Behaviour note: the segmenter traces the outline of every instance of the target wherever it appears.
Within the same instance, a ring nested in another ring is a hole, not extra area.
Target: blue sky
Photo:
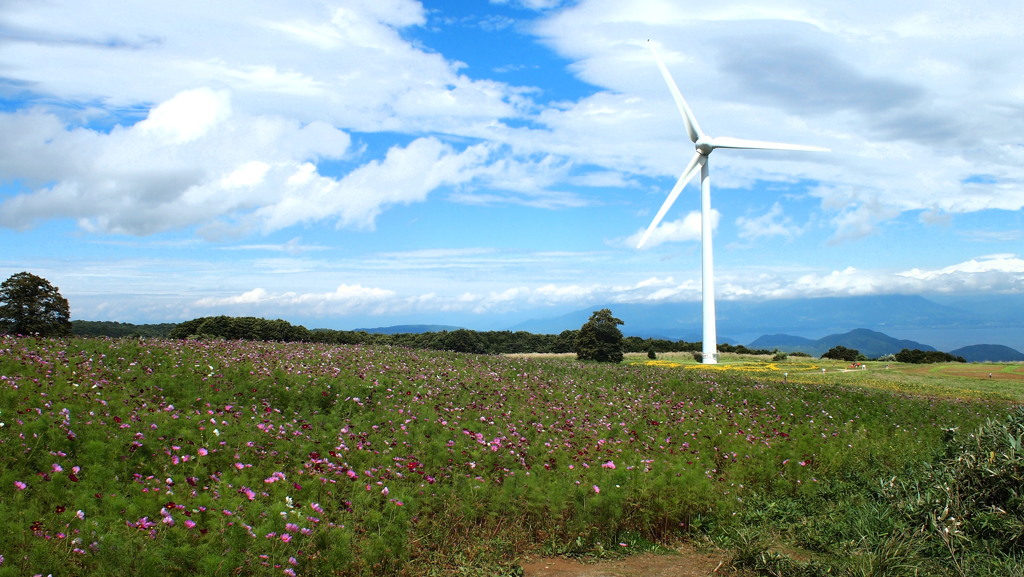
[[[879,294],[950,295],[1024,291],[1024,44],[1024,10],[1016,0],[993,0],[983,9],[960,2],[904,3],[867,1],[693,2],[598,0],[443,1],[377,0],[266,2],[160,1],[113,6],[102,0],[0,1],[0,278],[26,270],[49,279],[70,300],[73,319],[172,323],[210,314],[253,315],[339,329],[409,323],[443,323],[487,330],[597,304],[700,299],[699,191],[692,182],[643,250],[634,246],[694,151],[646,42],[651,38],[701,123],[709,134],[824,146],[830,153],[720,151],[711,157],[718,299],[756,299]]]

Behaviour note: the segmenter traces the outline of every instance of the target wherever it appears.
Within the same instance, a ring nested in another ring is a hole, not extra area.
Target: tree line
[[[112,322],[71,321],[68,302],[48,280],[23,271],[0,283],[0,334],[48,336],[166,337],[181,339],[215,339],[326,343],[331,344],[377,344],[481,354],[545,353],[576,353],[579,359],[603,362],[621,362],[624,353],[646,352],[651,359],[659,353],[701,351],[702,343],[638,337],[624,337],[618,327],[623,321],[614,317],[609,309],[597,310],[579,330],[566,330],[556,335],[531,333],[524,331],[476,331],[464,329],[417,333],[387,334],[326,329],[308,329],[281,319],[269,320],[263,318],[218,316],[202,317],[176,324],[140,325]],[[903,349],[900,353],[881,359],[907,363],[965,362],[964,358],[941,352]],[[856,350],[838,346],[825,353],[822,358],[853,361],[868,360]],[[746,354],[775,354],[775,360],[786,358],[785,353],[720,344],[719,351]]]
[[[581,330],[565,330],[558,334],[539,334],[522,331],[478,331],[462,329],[429,332],[388,334],[328,329],[308,329],[281,319],[271,320],[254,317],[213,316],[198,318],[175,325],[166,333],[165,337],[183,339],[229,339],[336,344],[359,344],[386,345],[480,354],[553,353],[576,353],[576,342]],[[622,352],[675,352],[700,351],[701,343],[637,337],[624,337],[620,335]],[[608,336],[599,335],[593,345]]]

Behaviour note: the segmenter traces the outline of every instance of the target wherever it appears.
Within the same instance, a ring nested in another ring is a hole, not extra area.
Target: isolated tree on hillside
[[[54,286],[45,279],[27,272],[22,272],[11,276],[0,285],[0,333],[27,335],[37,334],[43,336],[66,336],[71,334],[69,303]]]
[[[594,312],[588,321],[581,327],[576,336],[574,347],[578,360],[591,360],[601,362],[620,363],[623,358],[623,336],[617,325],[624,324],[622,320],[614,317],[609,309],[604,309]]]
[[[853,362],[857,360],[860,354],[857,349],[851,349],[840,345],[834,347],[820,357],[823,358]]]

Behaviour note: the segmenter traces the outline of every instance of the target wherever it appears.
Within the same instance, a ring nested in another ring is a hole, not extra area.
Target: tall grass
[[[960,566],[1006,567],[1016,563],[1017,543],[1003,544],[1016,526],[1004,523],[992,531],[995,537],[949,544],[920,536],[925,512],[906,509],[911,480],[934,485],[929,468],[951,456],[949,429],[974,430],[1007,413],[1008,404],[998,400],[954,401],[836,383],[784,382],[772,373],[586,364],[564,359],[477,356],[377,347],[211,341],[36,339],[0,339],[0,493],[0,575],[246,574],[251,575],[415,575],[461,571],[514,572],[516,560],[527,551],[572,554],[630,550],[647,543],[703,538],[747,552],[736,563],[765,571],[789,562],[763,543],[789,542],[813,555],[817,565],[801,564],[800,571],[900,570],[893,559],[911,550],[915,559],[943,571]]]

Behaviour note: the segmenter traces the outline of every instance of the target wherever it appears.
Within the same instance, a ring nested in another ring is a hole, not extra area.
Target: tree
[[[70,314],[68,301],[61,295],[57,287],[52,286],[47,280],[27,272],[22,272],[11,276],[0,285],[0,332],[13,334],[51,336],[67,336],[71,334]]]
[[[823,358],[827,358],[837,360],[853,362],[857,360],[860,354],[858,350],[848,348],[840,345],[832,348],[820,357]]]
[[[617,325],[624,324],[622,320],[614,317],[609,309],[603,309],[594,312],[590,318],[580,329],[576,337],[574,345],[578,360],[592,360],[600,362],[620,363],[623,358],[623,336]]]
[[[925,351],[918,349],[910,349],[904,348],[898,353],[894,355],[894,361],[906,363],[925,364],[934,363],[957,362],[965,363],[966,361],[963,357],[953,355],[949,353],[937,351]]]

